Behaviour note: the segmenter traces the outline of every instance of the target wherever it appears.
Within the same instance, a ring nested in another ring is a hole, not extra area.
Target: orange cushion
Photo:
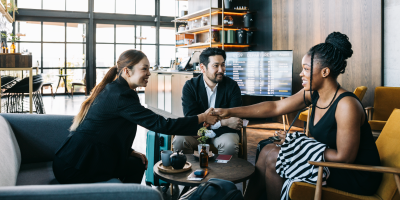
[[[372,130],[379,131],[381,131],[385,125],[387,121],[375,120],[371,120],[367,122],[370,124]]]
[[[325,200],[353,200],[357,199],[357,200],[361,199],[366,200],[379,200],[381,199],[376,196],[367,196],[351,194],[347,192],[341,191],[333,188],[327,187],[323,187],[322,190],[322,199]],[[307,200],[314,199],[315,191],[315,185],[310,184],[302,182],[294,182],[291,187],[289,193],[290,198],[293,200]]]

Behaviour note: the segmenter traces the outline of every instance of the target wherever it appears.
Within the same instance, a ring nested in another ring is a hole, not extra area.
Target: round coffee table
[[[250,177],[255,171],[255,166],[246,160],[240,158],[236,158],[232,157],[228,163],[216,163],[214,158],[209,159],[209,163],[208,168],[209,174],[201,181],[193,181],[187,180],[187,177],[194,171],[198,169],[202,169],[197,158],[196,158],[191,154],[185,154],[187,158],[187,161],[191,163],[192,167],[189,171],[175,174],[171,174],[160,172],[157,167],[162,161],[157,162],[153,167],[154,173],[156,177],[169,183],[186,186],[182,194],[191,186],[192,187],[197,186],[204,182],[206,182],[211,178],[216,178],[231,181],[236,184],[237,183],[243,182],[250,178]]]

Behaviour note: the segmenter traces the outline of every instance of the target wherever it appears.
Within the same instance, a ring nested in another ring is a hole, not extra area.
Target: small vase
[[[10,47],[10,53],[15,53],[15,46],[14,41]]]
[[[198,146],[198,150],[199,156],[203,146],[206,146],[206,151],[208,155],[209,153],[210,145],[208,144],[199,144]]]

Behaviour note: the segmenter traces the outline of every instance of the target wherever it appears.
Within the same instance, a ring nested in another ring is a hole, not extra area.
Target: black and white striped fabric
[[[297,132],[286,134],[286,138],[280,149],[279,154],[276,165],[276,172],[283,178],[287,179],[284,183],[281,193],[281,200],[289,200],[289,191],[291,186],[293,182],[304,182],[312,184],[316,184],[318,176],[318,167],[309,164],[308,161],[324,161],[324,151],[327,147],[327,145],[307,137],[304,133]],[[329,176],[329,169],[326,167],[324,167],[323,176],[323,185],[326,185],[326,180]]]

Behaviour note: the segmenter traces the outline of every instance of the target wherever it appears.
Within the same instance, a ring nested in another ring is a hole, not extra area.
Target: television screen
[[[287,97],[292,95],[292,78],[293,56],[293,51],[252,51],[250,52],[226,52],[227,57],[225,62],[226,68],[226,75],[237,82],[241,90],[242,95],[269,96]]]

